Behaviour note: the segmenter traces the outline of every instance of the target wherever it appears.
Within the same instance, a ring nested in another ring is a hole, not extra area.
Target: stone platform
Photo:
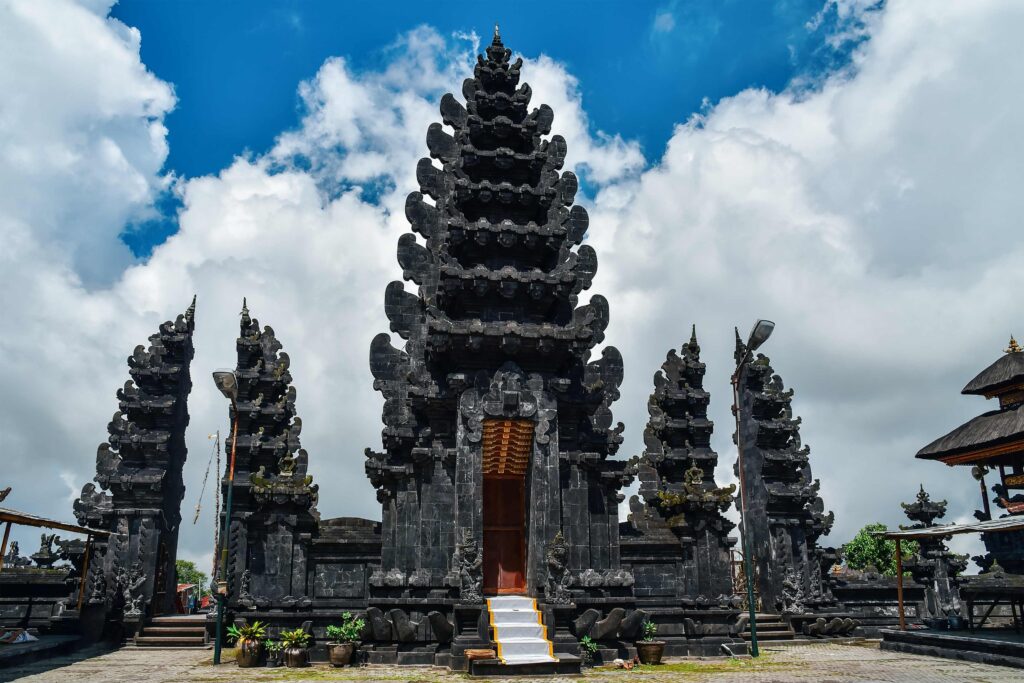
[[[957,631],[936,631],[927,629],[902,631],[885,629],[881,631],[883,640],[880,646],[882,650],[908,653],[1024,669],[1024,633],[1010,629],[981,629]]]
[[[806,683],[810,681],[828,681],[832,683],[863,683],[870,681],[933,683],[1018,683],[1021,671],[1010,668],[884,651],[870,644],[860,646],[821,644],[780,648],[765,648],[760,659],[670,659],[666,666],[646,669],[641,673],[599,668],[586,672],[587,683],[613,683],[630,681],[648,683]],[[152,651],[123,649],[88,658],[76,655],[0,671],[0,682],[39,683],[112,683],[124,681],[145,681],[149,683],[211,683],[281,681],[300,683],[307,681],[416,681],[420,683],[446,683],[454,678],[448,670],[437,667],[400,667],[391,665],[333,669],[320,665],[299,670],[258,668],[241,671],[232,662],[215,667],[210,664],[210,653],[198,651]],[[225,662],[231,662],[232,652],[227,650]],[[518,683],[525,679],[509,679]]]

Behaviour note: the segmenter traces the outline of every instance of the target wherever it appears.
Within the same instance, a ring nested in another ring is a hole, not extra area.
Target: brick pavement
[[[679,660],[667,666],[650,668],[637,672],[590,670],[584,680],[588,683],[622,683],[627,680],[643,683],[691,682],[740,683],[1016,683],[1024,679],[1024,673],[1015,669],[880,651],[875,643],[857,645],[826,644],[768,649],[760,660]],[[0,669],[0,682],[17,681],[25,683],[232,683],[244,681],[311,681],[408,681],[418,683],[439,683],[457,678],[450,673],[429,667],[370,667],[350,669],[334,669],[320,665],[302,670],[282,669],[239,669],[233,664],[212,667],[210,651],[151,651],[125,648],[114,652],[68,656],[30,664],[17,669]]]

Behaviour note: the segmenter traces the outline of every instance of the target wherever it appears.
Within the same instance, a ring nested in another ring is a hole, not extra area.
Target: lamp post
[[[741,507],[741,534],[743,546],[744,570],[747,592],[751,641],[751,657],[759,657],[751,562],[751,551],[746,514],[747,504],[747,495],[743,462],[743,443],[741,426],[739,396],[739,385],[741,374],[748,364],[753,352],[763,344],[773,332],[775,325],[772,321],[758,320],[750,332],[742,357],[738,359],[735,371],[732,377],[733,397],[733,410],[736,426],[736,442],[738,453],[738,469]]]
[[[219,391],[232,402],[232,443],[229,468],[228,487],[226,498],[224,524],[221,539],[220,559],[218,565],[219,579],[216,584],[217,614],[213,664],[220,664],[225,603],[227,598],[227,585],[228,535],[232,510],[233,486],[236,458],[238,423],[237,401],[238,391],[237,377],[233,371],[227,370],[213,371],[213,379]]]

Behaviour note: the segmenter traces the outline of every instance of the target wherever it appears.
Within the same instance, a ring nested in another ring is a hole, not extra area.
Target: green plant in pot
[[[587,666],[593,666],[599,647],[598,643],[593,640],[590,636],[584,636],[579,640],[581,661]]]
[[[645,621],[641,628],[641,638],[636,644],[637,654],[641,663],[646,665],[653,664],[661,664],[662,658],[666,642],[655,640],[658,630],[657,625],[650,621]]]
[[[351,662],[353,654],[361,639],[361,634],[365,627],[365,621],[354,616],[349,612],[344,612],[342,616],[342,623],[338,625],[329,625],[325,631],[329,640],[327,644],[331,664],[336,667],[346,666]]]
[[[281,641],[267,639],[264,642],[264,647],[267,654],[266,663],[266,667],[270,668],[279,667],[283,664],[281,660],[283,648]]]
[[[310,635],[300,628],[289,630],[285,630],[280,633],[280,638],[283,650],[285,665],[292,668],[304,667],[308,665],[308,648],[311,639]]]
[[[236,649],[236,662],[240,668],[248,668],[258,666],[261,662],[264,653],[263,642],[266,636],[266,625],[259,621],[255,621],[250,624],[237,625],[233,624],[227,628],[227,636],[230,641],[234,641]]]

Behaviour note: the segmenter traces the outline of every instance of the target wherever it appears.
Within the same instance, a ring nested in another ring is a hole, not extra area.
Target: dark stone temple
[[[108,439],[97,449],[95,482],[86,484],[79,499],[74,504],[74,514],[82,526],[113,532],[108,540],[94,542],[83,605],[122,615],[125,622],[138,623],[146,618],[172,611],[176,585],[175,565],[181,501],[185,493],[182,472],[186,457],[185,430],[189,422],[187,399],[192,387],[190,364],[194,355],[193,342],[195,299],[190,307],[174,321],[161,324],[158,332],[149,338],[149,347],[137,346],[128,360],[130,378],[117,393],[119,408],[108,425]]]
[[[833,523],[833,513],[825,513],[822,499],[818,496],[819,482],[813,479],[809,462],[810,449],[802,444],[799,431],[801,418],[794,418],[791,405],[794,390],[786,389],[764,354],[758,354],[755,360],[745,365],[739,380],[740,429],[742,433],[742,454],[736,470],[743,464],[747,495],[748,543],[753,554],[756,591],[762,610],[793,613],[830,608],[836,604],[826,579],[828,569],[836,562],[836,551],[817,546],[818,537],[828,533]],[[736,333],[737,360],[749,353]]]
[[[426,139],[429,155],[416,166],[420,190],[409,195],[405,208],[412,230],[398,239],[397,259],[411,292],[398,280],[385,288],[384,309],[402,348],[385,332],[371,340],[369,358],[375,388],[384,398],[381,449],[366,449],[365,471],[381,505],[381,521],[352,518],[320,519],[317,486],[308,473],[288,356],[272,327],[259,325],[243,299],[230,418],[235,432],[225,444],[234,457],[219,483],[233,501],[227,525],[224,569],[228,620],[266,622],[274,637],[284,628],[303,627],[317,639],[313,658],[325,659],[326,627],[348,610],[366,618],[360,648],[370,663],[431,664],[479,672],[520,661],[554,674],[579,672],[580,639],[593,639],[603,660],[630,656],[645,620],[654,624],[670,655],[744,654],[747,615],[733,575],[736,526],[725,515],[736,500],[736,487],[717,485],[705,369],[695,332],[655,373],[642,453],[629,460],[615,457],[623,439],[611,409],[623,380],[623,358],[612,345],[595,354],[609,322],[609,303],[599,294],[580,304],[597,271],[596,251],[585,243],[589,215],[575,200],[579,180],[563,168],[567,142],[551,132],[554,114],[546,104],[531,109],[531,88],[520,80],[521,58],[513,61],[497,32],[462,88],[463,101],[447,93]],[[159,645],[162,627],[151,620],[172,610],[192,355],[195,303],[129,357],[131,379],[118,394],[119,406],[97,457],[96,484],[87,484],[74,508],[80,525],[112,534],[93,543],[93,561],[85,572],[84,543],[43,538],[32,567],[15,551],[10,561],[26,589],[13,600],[47,605],[36,621],[54,626],[78,599],[77,580],[86,572],[82,619],[129,637],[142,626],[137,645]],[[829,573],[837,554],[817,542],[831,527],[790,407],[791,396],[762,354],[740,376],[740,419],[758,600],[788,638],[798,631],[818,638],[849,634],[859,625],[852,618],[890,600],[891,586],[842,587]],[[626,521],[618,518],[623,489],[639,478]],[[494,648],[498,658],[469,664],[466,652]],[[533,609],[527,628],[512,618]],[[932,602],[942,605],[946,595],[937,588]]]

